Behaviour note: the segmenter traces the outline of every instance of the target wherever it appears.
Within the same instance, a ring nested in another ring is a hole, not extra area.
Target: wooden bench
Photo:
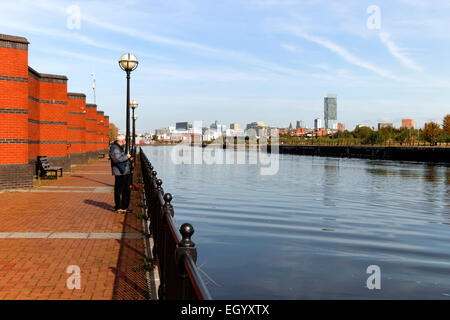
[[[47,172],[54,172],[56,178],[58,175],[58,171],[60,171],[60,176],[61,178],[63,174],[62,169],[62,167],[51,167],[47,156],[39,156],[38,159],[39,166],[40,176],[46,176]]]

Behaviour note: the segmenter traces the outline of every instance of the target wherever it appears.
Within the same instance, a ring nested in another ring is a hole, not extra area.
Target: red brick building
[[[60,166],[67,172],[72,164],[86,163],[89,158],[96,158],[99,151],[104,152],[108,149],[109,141],[108,129],[109,123],[109,117],[104,115],[103,111],[97,111],[97,105],[86,104],[86,96],[81,93],[67,93],[67,87],[68,77],[61,75],[53,75],[41,73],[28,66],[28,47],[29,43],[26,38],[0,34],[0,106],[0,189],[5,189],[21,187],[31,187],[36,170],[38,156],[48,156],[51,164],[55,166]]]
[[[412,119],[402,119],[402,128],[413,129],[414,129],[414,120]]]
[[[317,129],[313,129],[297,128],[299,129],[285,130],[280,130],[279,133],[281,135],[288,134],[291,136],[303,137],[304,136],[311,136],[316,137],[325,136],[328,134],[327,130],[323,129],[324,128]]]

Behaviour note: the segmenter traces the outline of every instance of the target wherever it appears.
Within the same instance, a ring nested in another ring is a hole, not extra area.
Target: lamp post
[[[133,145],[134,149],[133,153],[134,151],[133,157],[135,157],[136,150],[135,137],[135,133],[134,129],[135,127],[135,123],[138,118],[137,116],[133,115]]]
[[[132,130],[132,152],[133,158],[135,155],[135,147],[136,149],[135,142],[135,121],[137,118],[135,115],[135,110],[138,106],[138,104],[136,100],[132,100],[130,103],[130,107],[132,108],[133,129]]]
[[[127,88],[126,111],[126,142],[125,153],[128,154],[130,150],[130,76],[131,72],[135,70],[138,66],[138,62],[136,58],[133,54],[128,53],[123,55],[119,61],[119,65],[121,69],[125,71],[127,76]]]

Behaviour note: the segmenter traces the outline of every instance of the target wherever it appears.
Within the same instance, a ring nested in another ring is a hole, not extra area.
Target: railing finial
[[[191,238],[195,231],[192,225],[188,223],[184,223],[180,228],[180,234],[182,235],[182,239],[179,243],[179,247],[185,247],[183,248],[190,247],[195,247],[195,243],[191,240]]]
[[[169,204],[171,203],[169,202],[171,202],[173,198],[171,194],[170,193],[166,193],[163,198],[166,203]]]
[[[157,179],[156,182],[157,186],[157,190],[163,193],[163,190],[161,186],[163,183],[161,179]]]
[[[171,194],[169,193],[165,193],[167,194],[164,194],[163,198],[165,202],[163,206],[164,211],[166,214],[170,214],[173,218],[174,216],[174,211],[173,207],[170,202],[171,202],[173,198]]]
[[[197,261],[197,247],[196,249],[195,244],[191,239],[191,238],[194,233],[194,229],[192,225],[188,223],[184,223],[180,228],[179,230],[182,237],[177,246],[176,257],[178,263],[180,263],[181,257],[184,255],[188,255],[192,258],[194,263],[198,262]]]

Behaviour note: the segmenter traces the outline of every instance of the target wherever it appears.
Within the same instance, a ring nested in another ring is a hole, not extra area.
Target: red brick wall
[[[69,147],[67,152],[70,154],[81,154],[86,152],[86,144],[85,146],[86,132],[85,122],[86,116],[86,95],[79,93],[68,93],[67,126],[67,139]]]
[[[97,146],[97,150],[104,150],[103,146],[104,142],[104,112],[102,111],[97,111],[97,125],[96,130]]]
[[[104,145],[104,149],[107,150],[109,149],[109,142],[110,144],[109,137],[109,116],[105,115],[104,118],[104,134],[105,140]]]
[[[97,125],[97,105],[93,104],[86,104],[86,139],[86,151],[97,151],[97,139],[96,135]]]
[[[28,136],[28,81],[27,77],[28,69],[28,41],[24,38],[0,35],[0,136],[0,164],[24,164],[28,163],[28,146],[27,142]]]
[[[40,111],[40,106],[38,102],[29,97],[39,97],[39,92],[40,84],[38,80],[34,77],[30,76],[28,79],[28,134],[28,138],[32,140],[39,141],[40,139],[40,125],[35,121],[31,121],[34,119],[39,120],[40,116],[39,109]],[[39,154],[39,144],[35,143],[28,144],[28,159],[36,159]]]
[[[30,92],[29,97],[29,105],[37,105],[37,111],[33,113],[33,117],[29,116],[28,121],[37,125],[39,134],[39,139],[30,134],[29,139],[29,143],[33,152],[36,153],[36,147],[33,145],[37,145],[37,156],[60,157],[66,157],[68,153],[67,134],[67,78],[63,76],[43,74],[37,72],[29,67],[29,78],[33,78],[38,84],[38,96],[33,96]],[[35,158],[36,154],[29,153],[30,159]]]
[[[17,185],[28,186],[32,184],[32,169],[29,164],[33,164],[39,155],[44,155],[61,162],[70,169],[69,154],[83,154],[107,149],[109,145],[109,117],[104,115],[102,111],[97,112],[97,105],[87,104],[85,94],[67,93],[67,78],[63,76],[39,73],[28,66],[28,41],[24,38],[0,34],[0,164],[3,175],[0,182],[0,188]],[[31,178],[25,182],[23,177],[16,173],[20,171]],[[3,177],[13,177],[17,175],[16,179],[7,180]]]

